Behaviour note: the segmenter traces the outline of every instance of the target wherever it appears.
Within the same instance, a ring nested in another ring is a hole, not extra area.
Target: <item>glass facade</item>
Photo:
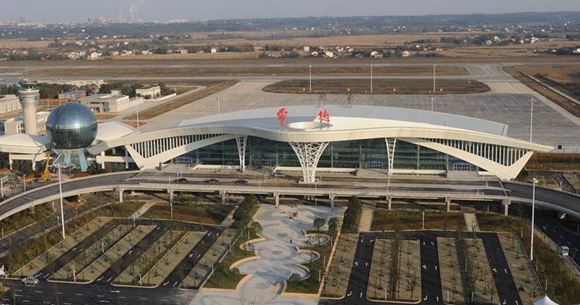
[[[48,138],[50,139],[54,149],[79,149],[88,147],[92,143],[96,136],[97,130],[97,123],[96,118],[92,111],[84,105],[77,103],[66,103],[54,109],[50,114],[47,119],[46,125]]]
[[[318,164],[318,168],[353,168],[386,169],[388,165],[385,138],[376,139],[335,142],[330,143],[323,153]],[[396,144],[393,169],[422,170],[477,170],[477,168],[463,161],[443,153],[398,140]],[[246,166],[255,167],[268,166],[301,167],[298,158],[288,143],[280,142],[254,137],[248,137],[246,151]],[[230,140],[196,150],[172,160],[172,163],[183,163],[183,160],[190,160],[198,164],[229,166],[239,166],[239,160],[236,140]]]

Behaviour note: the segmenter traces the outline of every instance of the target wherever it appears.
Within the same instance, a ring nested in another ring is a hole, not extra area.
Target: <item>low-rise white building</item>
[[[129,108],[134,107],[144,102],[142,97],[130,99],[129,96],[121,95],[117,92],[113,92],[110,94],[98,94],[90,96],[85,97],[81,99],[81,103],[88,107],[96,113],[115,112],[119,112]]]
[[[137,96],[140,96],[146,99],[157,98],[161,97],[161,90],[160,86],[154,86],[154,87],[138,89],[136,89],[136,92]]]
[[[14,95],[7,95],[3,96],[0,96],[0,113],[6,113],[14,111],[21,110],[22,109],[19,100],[18,96]]]
[[[21,115],[14,118],[7,119],[4,123],[4,135],[11,135],[23,133],[25,129],[24,124],[23,116]],[[50,112],[43,111],[37,113],[37,131],[40,136],[46,134],[46,123],[48,116]]]

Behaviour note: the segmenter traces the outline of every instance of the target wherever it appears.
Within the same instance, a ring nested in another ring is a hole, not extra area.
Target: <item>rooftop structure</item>
[[[233,167],[243,170],[245,166],[270,166],[274,168],[292,167],[302,170],[304,183],[316,182],[316,171],[320,169],[343,169],[370,168],[382,170],[387,174],[400,173],[422,173],[429,174],[468,170],[497,176],[503,179],[514,179],[535,151],[550,151],[552,147],[506,137],[508,125],[456,115],[411,109],[370,106],[354,106],[348,107],[332,105],[324,109],[307,106],[298,106],[283,108],[265,108],[219,114],[181,122],[178,127],[142,133],[127,134],[97,143],[88,149],[103,167],[108,162],[129,162],[141,169],[152,169],[165,162],[182,162],[187,159],[192,163],[210,166]]]
[[[38,85],[36,81],[35,81],[25,79],[19,82],[20,87],[19,92],[19,97],[20,101],[24,114],[24,130],[26,134],[34,135],[38,134],[37,130],[37,126],[36,109],[40,97]]]

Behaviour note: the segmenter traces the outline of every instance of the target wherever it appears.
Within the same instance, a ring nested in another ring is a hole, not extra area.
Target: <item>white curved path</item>
[[[281,284],[294,273],[306,275],[305,270],[297,266],[301,263],[307,263],[310,258],[308,254],[298,252],[297,246],[302,246],[307,239],[304,235],[304,231],[312,229],[312,225],[315,218],[322,218],[329,219],[333,217],[343,216],[344,208],[337,208],[331,209],[327,207],[297,206],[280,205],[279,210],[271,205],[262,205],[253,219],[262,225],[263,229],[261,235],[266,240],[254,243],[256,254],[261,257],[256,260],[246,262],[238,266],[241,273],[253,275],[233,294],[227,294],[222,292],[206,291],[200,291],[190,304],[202,305],[221,304],[318,304],[318,298],[281,297],[280,293],[282,289]],[[297,210],[297,217],[291,220],[290,215]]]

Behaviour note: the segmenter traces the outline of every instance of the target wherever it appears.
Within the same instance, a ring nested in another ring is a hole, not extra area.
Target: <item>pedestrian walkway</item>
[[[475,213],[463,213],[467,231],[472,232],[480,232],[480,230],[476,215]]]
[[[143,205],[128,218],[133,219],[137,219],[141,217],[152,207],[157,203],[153,201],[150,202],[148,202]]]
[[[371,231],[371,229],[373,217],[374,210],[376,206],[376,204],[369,204],[363,203],[362,206],[362,211],[359,224],[359,232],[367,232]]]
[[[341,208],[331,209],[327,207],[280,205],[279,210],[271,205],[261,205],[253,220],[261,224],[263,229],[260,235],[265,239],[254,243],[257,259],[245,262],[237,266],[242,274],[251,274],[236,292],[232,294],[226,294],[222,291],[202,290],[195,297],[190,304],[200,305],[223,304],[318,304],[318,298],[311,298],[289,297],[280,295],[283,283],[296,273],[306,277],[307,271],[299,265],[307,262],[310,258],[310,254],[298,252],[300,246],[304,246],[309,238],[305,236],[304,232],[312,229],[314,218],[323,218],[328,219],[342,215],[345,211]]]

